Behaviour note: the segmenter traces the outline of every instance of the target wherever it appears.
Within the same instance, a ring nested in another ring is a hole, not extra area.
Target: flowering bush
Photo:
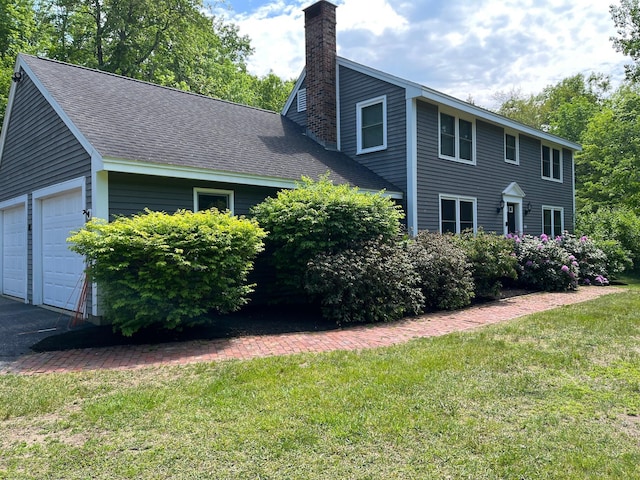
[[[433,233],[424,232],[419,233],[415,239],[408,244],[409,255],[421,279],[421,287],[425,300],[425,308],[429,310],[443,309],[450,310],[463,307],[469,305],[474,296],[474,284],[471,272],[471,266],[463,249],[458,246],[452,236]]]
[[[606,254],[599,248],[594,241],[585,236],[579,238],[566,232],[555,240],[569,253],[571,262],[578,267],[578,272],[580,283],[588,284],[604,285],[609,283],[608,279],[609,273],[607,269],[608,261]]]
[[[547,291],[565,291],[577,288],[578,280],[579,264],[565,249],[560,242],[543,234],[539,237],[534,237],[529,235],[512,237],[518,262],[519,282],[527,287]]]

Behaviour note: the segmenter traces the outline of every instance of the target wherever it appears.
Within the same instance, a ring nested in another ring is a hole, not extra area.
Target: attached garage
[[[5,208],[0,208],[0,246],[1,294],[27,300],[27,223],[26,196],[17,202],[5,203]]]
[[[77,308],[84,277],[84,261],[83,257],[71,251],[66,240],[72,231],[80,229],[84,225],[85,219],[84,213],[85,207],[84,178],[79,181],[67,183],[35,192],[33,196],[33,217],[34,285],[33,304],[42,304],[70,310]],[[75,188],[69,188],[77,183],[81,183]]]

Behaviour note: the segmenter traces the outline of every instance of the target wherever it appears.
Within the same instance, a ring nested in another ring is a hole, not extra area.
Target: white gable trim
[[[424,86],[360,64],[338,56],[338,64],[386,82],[406,89],[406,98],[421,98],[469,114],[486,121],[527,135],[532,137],[557,144],[569,149],[582,151],[581,145],[519,123],[505,117]]]
[[[517,183],[518,182],[512,182],[508,187],[503,190],[502,194],[506,196],[518,197],[522,198],[526,196],[526,195],[522,189]]]
[[[304,68],[301,73],[284,106],[281,112],[282,115],[286,115],[286,114],[291,107],[294,101],[296,100],[297,94],[304,81],[306,77],[306,71]]]

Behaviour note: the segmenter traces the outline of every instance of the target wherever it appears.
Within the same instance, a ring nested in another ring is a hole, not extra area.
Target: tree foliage
[[[611,39],[616,50],[628,56],[630,56],[634,63],[625,66],[626,75],[629,80],[637,83],[640,79],[640,4],[639,0],[620,0],[620,6],[610,5],[610,12],[616,28],[618,36]]]
[[[253,52],[248,36],[240,34],[237,25],[225,22],[207,12],[201,0],[0,0],[0,109],[4,113],[14,64],[18,53],[33,53],[66,62],[248,105],[276,111],[281,109],[294,85],[294,80],[283,80],[272,73],[261,77],[247,72],[247,60]]]

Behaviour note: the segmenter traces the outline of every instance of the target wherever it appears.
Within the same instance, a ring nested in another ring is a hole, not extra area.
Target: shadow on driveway
[[[15,360],[21,355],[32,352],[31,346],[49,337],[70,331],[69,325],[72,318],[68,315],[33,306],[22,302],[4,297],[0,297],[0,367]]]

